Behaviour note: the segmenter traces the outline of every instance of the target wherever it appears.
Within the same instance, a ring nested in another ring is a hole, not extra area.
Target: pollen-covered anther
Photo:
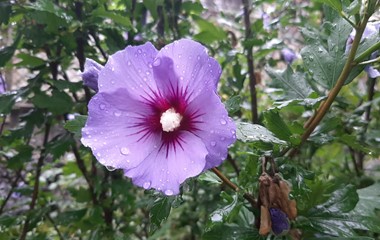
[[[178,128],[180,125],[182,118],[182,116],[178,113],[176,112],[174,108],[171,108],[162,113],[160,120],[160,122],[162,126],[163,131],[167,132],[171,132]]]

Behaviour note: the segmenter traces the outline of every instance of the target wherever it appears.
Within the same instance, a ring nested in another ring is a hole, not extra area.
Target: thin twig
[[[8,193],[5,199],[4,199],[0,208],[0,215],[2,214],[5,207],[8,201],[13,193],[15,188],[16,188],[18,182],[21,177],[21,170],[20,170],[18,171],[17,171],[15,180],[12,182],[10,191]]]
[[[41,173],[41,169],[43,165],[43,162],[46,156],[46,144],[47,146],[50,130],[50,124],[46,122],[45,127],[45,132],[43,142],[42,150],[41,150],[39,159],[38,159],[36,172],[34,186],[32,197],[32,199],[29,207],[29,211],[33,211],[35,207],[37,200],[39,192],[39,186],[40,182],[39,180]],[[30,219],[28,215],[23,226],[22,232],[20,238],[20,240],[25,240],[27,233],[29,230],[29,223]]]
[[[58,236],[60,240],[64,240],[64,238],[58,228],[54,221],[50,216],[48,212],[45,216],[46,216],[49,221],[50,221],[53,226],[53,227],[57,233]]]
[[[1,125],[0,126],[0,135],[1,137],[4,128],[7,116],[8,115],[4,114]],[[3,77],[2,78],[2,74],[0,71],[0,78],[1,84],[3,87],[4,92],[8,91],[7,90],[6,82],[5,81]]]
[[[253,46],[250,46],[245,48],[246,54],[249,79],[250,92],[251,100],[251,106],[252,122],[257,124],[258,120],[257,98],[256,87],[256,80],[254,66],[254,62],[252,50]],[[253,34],[251,30],[250,13],[251,10],[249,5],[248,0],[242,0],[244,13],[245,33],[245,40],[247,41],[252,38]]]
[[[89,189],[92,199],[93,204],[97,206],[98,202],[94,187],[92,182],[88,175],[85,164],[79,153],[79,151],[75,143],[73,143],[72,146],[72,150],[74,154],[78,167],[79,168],[89,187]]]

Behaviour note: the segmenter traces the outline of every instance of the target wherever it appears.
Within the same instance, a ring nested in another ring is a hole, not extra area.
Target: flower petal
[[[85,67],[83,74],[82,72],[82,77],[84,84],[92,89],[97,92],[98,90],[98,77],[99,73],[103,68],[104,67],[93,60],[87,58],[85,64],[84,69]]]
[[[201,91],[205,90],[216,91],[216,87],[220,77],[221,72],[221,68],[218,62],[207,54],[207,49],[202,45],[194,41],[186,39],[182,39],[169,44],[159,51],[153,65],[153,70],[158,88],[161,91],[169,90],[179,88],[179,90],[191,93],[189,97],[190,100],[196,97]]]
[[[153,45],[149,42],[139,46],[129,46],[123,50],[117,52],[109,57],[108,61],[104,68],[99,75],[99,91],[111,93],[119,89],[126,89],[133,98],[138,99],[146,98],[152,96],[152,92],[157,92],[157,87],[152,75],[152,64],[156,56],[157,51]]]
[[[229,116],[228,118],[228,114],[218,95],[214,92],[204,92],[191,102],[190,103],[186,114],[192,115],[197,117],[194,121],[195,134],[202,139],[209,153],[207,156],[206,160],[205,170],[218,166],[227,158],[228,146],[236,141],[236,128],[235,124]]]
[[[133,179],[133,183],[146,189],[153,188],[163,192],[168,195],[178,194],[180,185],[182,183],[189,177],[193,177],[201,173],[205,165],[205,158],[207,154],[206,148],[202,141],[196,136],[190,132],[182,131],[179,136],[180,142],[175,148],[171,147],[168,152],[164,149],[158,148],[154,151],[138,166],[132,169],[125,169],[125,175]]]
[[[127,92],[118,91],[113,99],[109,95],[102,93],[96,94],[91,100],[89,104],[89,116],[85,126],[82,130],[82,143],[92,149],[94,155],[101,164],[114,168],[131,168],[136,166],[151,153],[160,142],[160,134],[151,132],[139,124],[143,121],[145,115],[149,114],[149,108],[142,106],[143,103],[137,101],[128,96]],[[122,101],[122,107],[117,108]]]
[[[380,76],[380,71],[376,69],[372,66],[371,65],[367,65],[364,70],[365,70],[370,78],[376,78]]]

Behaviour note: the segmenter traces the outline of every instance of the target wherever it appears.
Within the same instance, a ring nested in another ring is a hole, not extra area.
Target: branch
[[[43,141],[43,145],[37,164],[36,174],[35,179],[34,186],[31,203],[30,202],[29,211],[30,211],[34,210],[37,200],[39,192],[39,179],[41,174],[41,170],[43,163],[44,160],[46,156],[46,144],[47,146],[50,130],[50,124],[46,123],[45,126],[45,132]],[[24,224],[20,238],[20,240],[25,240],[27,233],[29,230],[29,224],[30,218],[28,215],[27,217]]]
[[[225,184],[236,192],[239,192],[240,190],[240,188],[232,182],[221,172],[215,167],[211,169]],[[244,198],[249,201],[252,207],[256,209],[257,203],[254,197],[248,193],[246,191],[243,195]]]
[[[250,93],[251,99],[251,106],[252,122],[257,124],[258,120],[257,97],[256,88],[256,78],[254,72],[254,62],[252,50],[252,46],[244,48],[246,49],[247,54],[246,59],[247,57],[247,63],[249,78]],[[252,38],[251,24],[250,19],[250,6],[249,8],[248,0],[242,0],[244,12],[245,34],[245,39],[246,41]]]
[[[329,93],[327,99],[320,106],[312,118],[312,121],[309,121],[306,129],[301,138],[301,142],[297,148],[291,149],[288,153],[289,156],[293,156],[297,151],[298,148],[304,143],[305,143],[308,138],[324,117],[340,91],[350,73],[350,72],[355,65],[354,60],[356,52],[360,43],[361,38],[368,21],[369,16],[366,15],[362,22],[358,28],[349,54],[347,60],[339,77],[334,87]]]

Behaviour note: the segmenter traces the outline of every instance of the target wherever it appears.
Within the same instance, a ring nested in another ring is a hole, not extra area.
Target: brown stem
[[[7,115],[5,114],[4,114],[1,125],[0,126],[0,135],[1,137],[5,124]],[[1,85],[3,86],[4,90],[5,93],[7,90],[6,83],[3,77],[2,78],[2,74],[0,71],[0,77]]]
[[[225,184],[236,192],[239,192],[240,190],[240,188],[232,182],[221,172],[215,167],[211,169]],[[247,192],[243,194],[243,197],[250,202],[251,206],[254,208],[256,208],[257,204],[255,198]]]
[[[93,204],[97,206],[98,202],[96,195],[95,190],[93,186],[92,182],[88,175],[85,164],[79,153],[78,149],[75,143],[73,143],[72,146],[72,150],[74,154],[78,167],[79,168],[89,187],[89,189],[92,199]]]
[[[252,50],[252,46],[248,47],[246,47],[245,50],[247,53],[247,63],[249,79],[250,92],[251,100],[251,106],[252,122],[254,123],[258,123],[257,95],[256,90],[256,78],[254,72],[255,72],[254,67],[254,62]],[[244,13],[245,35],[245,39],[246,41],[252,38],[253,33],[252,33],[251,29],[250,14],[250,7],[248,1],[249,0],[242,0]]]
[[[15,188],[16,188],[18,182],[21,177],[21,170],[20,170],[18,171],[17,171],[15,180],[12,182],[11,187],[11,188],[5,199],[4,199],[0,208],[0,215],[2,214],[5,207],[12,194],[13,193]]]
[[[43,163],[44,160],[46,156],[46,144],[47,146],[50,130],[50,124],[46,123],[45,126],[45,131],[42,150],[41,150],[39,159],[38,159],[36,172],[34,186],[31,203],[30,202],[29,209],[30,211],[34,210],[37,200],[39,192],[39,186],[40,182],[39,179],[41,174],[41,170]],[[27,233],[29,230],[29,223],[30,219],[28,215],[27,217],[24,224],[20,238],[20,240],[25,240]]]

